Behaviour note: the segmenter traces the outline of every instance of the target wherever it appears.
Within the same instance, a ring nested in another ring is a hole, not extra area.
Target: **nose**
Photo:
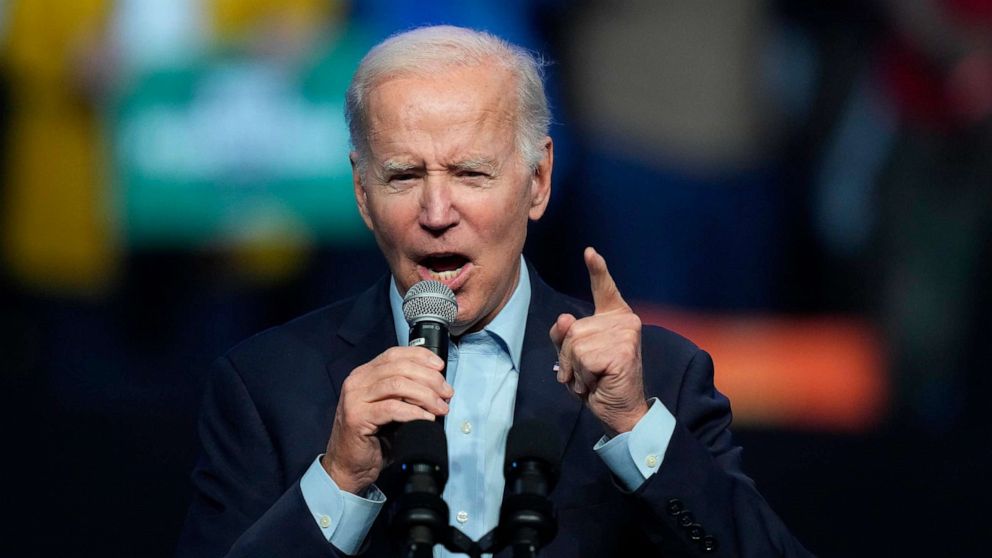
[[[429,177],[424,181],[421,193],[419,222],[421,227],[435,234],[440,234],[460,223],[460,216],[453,203],[451,185],[441,177]]]

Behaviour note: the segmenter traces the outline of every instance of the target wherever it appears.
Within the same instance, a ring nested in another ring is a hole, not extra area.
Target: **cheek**
[[[488,227],[495,242],[501,244],[512,243],[524,234],[528,220],[528,214],[527,205],[518,197],[504,199],[491,205],[496,210],[491,212]]]
[[[480,198],[473,200],[473,206],[478,210],[477,215],[484,224],[487,230],[497,230],[501,232],[512,230],[526,220],[529,206],[518,188],[504,183]]]
[[[370,215],[373,222],[375,236],[383,246],[395,247],[402,244],[404,238],[408,236],[405,231],[409,220],[408,212],[400,203],[383,203],[379,202],[370,207]],[[412,222],[417,223],[415,215]]]

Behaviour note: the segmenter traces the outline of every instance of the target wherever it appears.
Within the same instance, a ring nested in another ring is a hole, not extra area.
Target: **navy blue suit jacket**
[[[525,334],[514,419],[540,418],[557,428],[564,443],[560,480],[552,495],[559,513],[559,533],[541,556],[569,558],[646,555],[653,556],[803,556],[808,554],[766,504],[740,466],[741,449],[733,443],[729,429],[731,414],[728,400],[713,387],[711,358],[689,341],[660,327],[643,328],[643,357],[646,395],[659,398],[676,417],[677,425],[660,469],[634,493],[622,492],[592,448],[604,432],[598,420],[554,378],[555,351],[547,331],[561,312],[589,315],[591,306],[555,292],[531,271],[532,296]],[[388,277],[362,294],[332,305],[250,338],[218,360],[209,378],[199,424],[201,455],[192,475],[195,494],[177,550],[180,557],[260,556],[273,557],[340,556],[325,540],[303,500],[298,481],[317,455],[325,451],[342,382],[350,372],[396,343],[388,297]],[[386,531],[389,503],[370,532],[363,554],[375,557],[392,556]],[[376,483],[394,504],[397,476],[387,468]],[[706,536],[717,545],[710,553],[702,542]]]

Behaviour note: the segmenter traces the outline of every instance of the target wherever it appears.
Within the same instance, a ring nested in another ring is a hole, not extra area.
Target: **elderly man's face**
[[[368,98],[369,130],[369,157],[364,177],[354,170],[355,193],[362,218],[374,234],[403,293],[419,280],[436,279],[448,285],[457,295],[459,310],[453,332],[475,331],[485,326],[507,302],[516,284],[528,219],[540,219],[548,203],[553,156],[551,138],[545,138],[543,157],[536,170],[528,169],[515,145],[515,85],[510,74],[499,67],[487,65],[475,68],[450,68],[428,77],[400,76],[385,80],[372,90]]]

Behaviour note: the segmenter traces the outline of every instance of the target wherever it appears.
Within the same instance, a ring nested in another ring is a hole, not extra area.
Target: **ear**
[[[543,155],[533,172],[531,179],[531,206],[528,214],[530,219],[536,221],[542,217],[546,209],[550,199],[551,191],[551,182],[553,166],[553,140],[549,137],[545,137],[543,148]]]
[[[369,213],[367,194],[363,182],[363,178],[358,161],[359,154],[355,151],[352,151],[349,156],[351,165],[354,193],[359,212],[364,222],[369,230],[374,230],[373,223]]]

